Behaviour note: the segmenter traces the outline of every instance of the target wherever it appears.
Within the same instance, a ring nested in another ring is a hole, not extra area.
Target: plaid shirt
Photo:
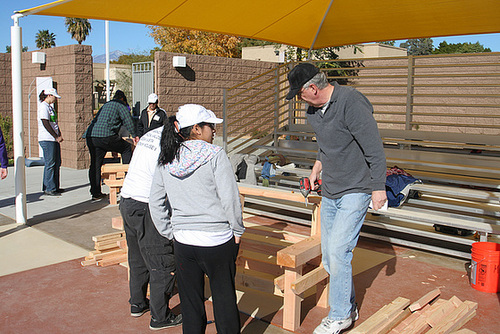
[[[118,100],[111,100],[103,105],[87,129],[82,138],[91,137],[98,137],[100,138],[118,135],[122,123],[130,133],[132,137],[136,136],[133,120],[130,112],[125,104]]]

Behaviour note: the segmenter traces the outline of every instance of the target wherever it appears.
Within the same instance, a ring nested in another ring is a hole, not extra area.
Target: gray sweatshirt
[[[169,239],[173,239],[173,231],[180,230],[188,230],[222,232],[232,230],[235,236],[241,236],[244,231],[239,193],[233,170],[227,155],[221,147],[213,145],[201,140],[190,140],[183,143],[179,152],[179,158],[166,165],[157,166],[153,180],[149,201],[151,216],[156,227],[161,234]]]
[[[322,164],[322,194],[328,198],[337,199],[348,193],[370,193],[375,190],[385,190],[386,162],[383,146],[373,114],[373,107],[366,97],[355,89],[334,83],[334,90],[324,115],[319,108],[309,107],[307,111],[307,119],[315,131],[319,148],[318,159]]]

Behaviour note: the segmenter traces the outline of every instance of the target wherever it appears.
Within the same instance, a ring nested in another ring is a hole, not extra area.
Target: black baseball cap
[[[286,97],[287,100],[291,100],[300,90],[303,86],[305,84],[311,79],[318,73],[319,73],[319,69],[314,65],[310,63],[300,63],[291,70],[288,74],[288,79],[290,86],[290,90]]]

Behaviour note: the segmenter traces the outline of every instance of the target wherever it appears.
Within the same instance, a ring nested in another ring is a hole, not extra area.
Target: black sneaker
[[[102,194],[92,195],[92,201],[94,201],[102,199],[107,197],[107,194],[106,194],[100,193]]]
[[[151,319],[149,328],[152,330],[159,330],[178,326],[182,324],[182,314],[176,315],[174,313],[170,313],[168,317],[165,321],[161,322],[156,322],[153,318]]]
[[[132,304],[131,307],[131,316],[134,317],[139,317],[150,310],[149,305],[147,305],[142,307],[135,304]]]
[[[44,194],[48,196],[61,196],[61,194],[55,191],[44,191]]]

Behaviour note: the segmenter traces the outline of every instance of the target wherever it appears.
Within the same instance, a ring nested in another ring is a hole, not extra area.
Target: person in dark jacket
[[[101,192],[101,168],[103,164],[105,155],[109,151],[121,153],[123,163],[127,164],[131,161],[132,151],[131,144],[123,139],[118,134],[121,126],[124,125],[134,139],[134,143],[138,143],[139,137],[135,135],[135,129],[131,113],[130,112],[125,94],[121,90],[117,90],[112,100],[103,105],[87,129],[83,137],[86,141],[91,157],[91,161],[89,171],[90,191],[92,196],[92,200],[98,200],[107,196]]]
[[[164,121],[166,117],[166,112],[162,109],[158,107],[158,97],[154,92],[148,96],[148,107],[142,110],[137,127],[138,129],[137,134],[140,138],[149,131],[162,126]]]

